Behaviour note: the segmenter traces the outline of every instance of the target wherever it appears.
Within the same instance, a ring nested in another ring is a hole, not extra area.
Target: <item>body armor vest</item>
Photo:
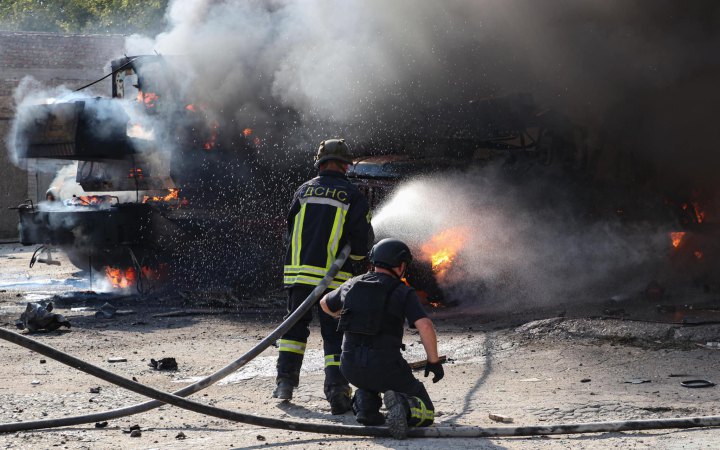
[[[388,307],[388,301],[397,287],[401,284],[400,280],[395,280],[391,283],[383,283],[379,281],[357,280],[345,296],[337,331],[373,336],[381,334],[392,334],[392,325],[399,320],[401,325],[400,329],[402,332],[403,311],[395,311],[399,308]]]

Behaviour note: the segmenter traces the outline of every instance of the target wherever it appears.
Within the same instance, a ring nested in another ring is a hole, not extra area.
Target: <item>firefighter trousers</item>
[[[310,333],[309,326],[313,317],[313,310],[315,310],[319,318],[325,358],[325,376],[324,389],[325,395],[329,398],[331,391],[335,388],[343,389],[348,387],[348,383],[340,371],[340,356],[342,340],[342,333],[337,331],[337,320],[322,311],[317,303],[313,308],[309,311],[278,341],[279,347],[277,366],[277,381],[288,380],[296,387],[299,382],[299,377],[308,337]],[[308,285],[295,285],[288,290],[288,317],[310,294],[315,287]]]
[[[403,395],[407,412],[408,426],[430,426],[434,420],[434,407],[423,384],[415,378],[407,362],[403,359],[399,349],[376,349],[366,346],[356,346],[347,348],[342,351],[340,368],[342,373],[350,383],[358,388],[353,399],[353,409],[357,418],[377,416],[382,403],[380,393],[391,390]]]

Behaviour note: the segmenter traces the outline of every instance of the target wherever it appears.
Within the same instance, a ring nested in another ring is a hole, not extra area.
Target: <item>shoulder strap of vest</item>
[[[383,310],[385,312],[387,312],[389,301],[395,290],[400,287],[400,285],[404,284],[401,279],[395,278],[392,287],[388,290],[384,301]]]

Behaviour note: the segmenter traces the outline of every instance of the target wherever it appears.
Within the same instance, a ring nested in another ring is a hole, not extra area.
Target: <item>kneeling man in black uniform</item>
[[[418,331],[427,356],[425,376],[432,372],[434,376],[432,382],[438,382],[445,374],[439,361],[436,334],[432,322],[427,316],[414,290],[400,281],[413,257],[406,243],[396,239],[383,239],[372,248],[369,259],[373,267],[368,273],[352,278],[321,299],[320,306],[327,313],[339,319],[338,330],[344,332],[340,362],[340,370],[349,382],[358,388],[353,398],[352,407],[358,422],[365,425],[383,425],[386,419],[380,412],[381,403],[380,392],[388,412],[387,423],[393,436],[400,439],[405,437],[409,426],[430,426],[434,420],[434,407],[423,384],[415,378],[408,364],[401,355],[403,331],[405,321]]]

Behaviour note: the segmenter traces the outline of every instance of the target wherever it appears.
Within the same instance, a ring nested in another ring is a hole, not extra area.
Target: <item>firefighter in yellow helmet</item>
[[[367,198],[344,176],[353,160],[350,150],[344,139],[330,139],[322,142],[315,157],[315,167],[320,170],[318,176],[301,185],[295,193],[287,218],[287,224],[290,240],[287,250],[284,268],[284,284],[288,292],[288,314],[292,313],[308,296],[324,277],[340,250],[349,242],[351,246],[350,258],[331,283],[328,292],[336,288],[351,277],[352,261],[359,261],[364,259],[374,239]],[[342,338],[342,333],[337,331],[337,320],[315,307],[319,317],[325,358],[325,375],[324,392],[330,404],[332,414],[342,414],[351,409],[351,389],[339,369]],[[272,396],[282,399],[290,399],[298,383],[312,316],[311,310],[279,340],[276,387]]]

